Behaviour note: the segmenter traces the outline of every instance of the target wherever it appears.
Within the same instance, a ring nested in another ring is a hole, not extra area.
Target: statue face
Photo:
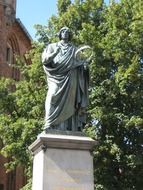
[[[63,29],[61,32],[61,39],[69,39],[69,34],[70,36],[69,31],[68,29],[67,29]]]

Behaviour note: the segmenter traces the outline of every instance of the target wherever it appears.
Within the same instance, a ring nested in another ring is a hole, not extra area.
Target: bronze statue
[[[60,41],[56,43],[52,43],[47,46],[44,51],[42,55],[42,61],[45,73],[47,74],[48,91],[45,104],[45,129],[50,129],[48,128],[66,131],[81,131],[86,123],[86,108],[88,105],[88,95],[89,77],[87,64],[87,60],[81,60],[77,59],[77,55],[80,50],[71,43],[72,35],[71,30],[67,27],[63,27],[59,32],[59,37]],[[85,46],[80,49],[88,48],[90,46]]]

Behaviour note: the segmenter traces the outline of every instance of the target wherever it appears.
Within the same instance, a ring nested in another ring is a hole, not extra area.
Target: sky
[[[48,21],[48,20],[52,15],[57,13],[57,0],[17,0],[17,6],[16,13],[16,17],[19,18],[28,31],[32,38],[35,39],[35,35],[36,31],[34,28],[34,25],[37,24],[46,25]],[[104,0],[107,2],[110,0]]]
[[[17,18],[19,18],[28,31],[32,38],[35,39],[35,34],[36,30],[34,29],[34,25],[37,24],[46,25],[48,21],[48,20],[52,15],[57,13],[57,0],[17,0],[16,15]]]

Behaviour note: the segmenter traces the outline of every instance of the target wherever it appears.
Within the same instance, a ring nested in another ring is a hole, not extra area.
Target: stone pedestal
[[[54,134],[44,134],[39,136],[37,140],[28,148],[34,153],[33,170],[33,183],[32,190],[94,190],[93,167],[93,158],[91,154],[91,150],[96,142],[90,138],[81,136],[58,135]]]

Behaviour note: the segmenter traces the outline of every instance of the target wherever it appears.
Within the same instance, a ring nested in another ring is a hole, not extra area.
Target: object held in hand
[[[90,61],[93,55],[93,51],[91,47],[87,45],[86,45],[84,46],[83,46],[77,49],[76,53],[75,51],[75,56],[76,60],[80,61],[89,62],[89,59]]]

